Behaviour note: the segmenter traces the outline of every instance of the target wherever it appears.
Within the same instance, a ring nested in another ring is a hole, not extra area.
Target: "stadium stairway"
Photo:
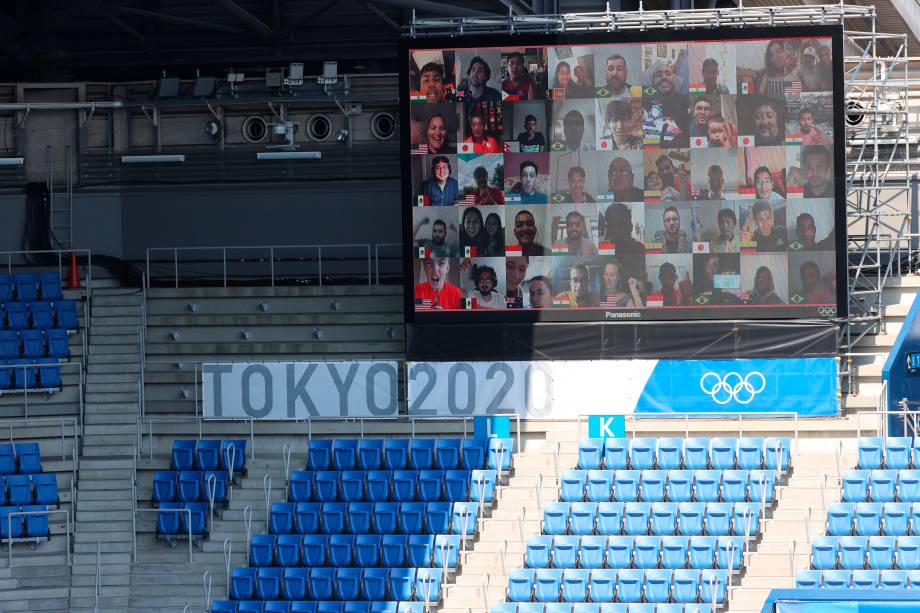
[[[79,465],[80,477],[76,508],[76,529],[70,607],[73,612],[93,611],[96,603],[95,593],[97,542],[101,550],[101,582],[100,611],[127,611],[129,603],[132,537],[132,499],[133,455],[136,442],[136,420],[138,415],[139,337],[141,317],[141,295],[127,289],[95,289],[91,339],[88,348],[85,414],[85,436]]]

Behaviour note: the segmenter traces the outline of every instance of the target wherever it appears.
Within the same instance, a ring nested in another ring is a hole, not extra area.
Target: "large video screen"
[[[403,196],[409,321],[595,321],[675,319],[774,319],[834,317],[845,303],[845,226],[842,135],[842,63],[839,30],[831,27],[727,31],[717,30],[550,37],[509,37],[408,41],[403,52],[402,109]]]

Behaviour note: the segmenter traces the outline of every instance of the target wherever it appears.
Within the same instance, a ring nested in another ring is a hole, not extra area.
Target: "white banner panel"
[[[202,363],[203,413],[206,418],[247,418],[277,420],[313,417],[337,417],[350,418],[373,417],[393,417],[397,415],[398,384],[398,363],[394,361],[361,361],[339,362],[324,362],[216,363]]]

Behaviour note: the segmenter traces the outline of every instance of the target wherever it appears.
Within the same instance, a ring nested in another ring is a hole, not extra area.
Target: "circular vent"
[[[371,129],[373,136],[379,140],[389,140],[395,134],[396,126],[396,121],[392,114],[385,112],[380,112],[373,115],[371,122]]]
[[[268,126],[266,121],[260,116],[250,116],[245,119],[242,125],[242,136],[246,142],[255,144],[264,141],[268,134]]]
[[[307,121],[307,132],[311,140],[316,141],[323,141],[329,138],[332,132],[332,122],[326,115],[314,115]]]
[[[862,123],[865,115],[860,112],[864,110],[864,108],[859,102],[851,100],[846,102],[846,110],[847,112],[845,121],[848,126],[857,126]]]

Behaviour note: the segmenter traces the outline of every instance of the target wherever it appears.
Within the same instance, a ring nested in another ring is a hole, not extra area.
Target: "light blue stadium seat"
[[[656,609],[657,605],[654,603],[629,603],[627,607],[628,613],[656,613]]]
[[[332,449],[333,441],[330,439],[313,439],[309,441],[307,456],[307,464],[306,468],[316,471],[330,470],[332,466]]]
[[[663,603],[670,601],[673,571],[666,569],[651,569],[646,571],[645,578],[645,598],[648,602]]]
[[[613,535],[620,534],[622,530],[624,502],[603,502],[598,504],[596,529],[598,534],[605,535]]]
[[[433,502],[441,500],[443,496],[443,486],[445,474],[443,470],[420,470],[418,478],[418,500],[426,502]]]
[[[839,568],[848,570],[861,569],[865,567],[866,552],[868,544],[868,537],[856,536],[848,536],[846,537],[839,537],[840,541],[839,545],[840,551]]]
[[[487,445],[485,440],[481,439],[462,439],[462,455],[461,460],[463,468],[467,470],[477,470],[486,468]]]
[[[882,468],[884,460],[884,451],[885,443],[883,438],[879,437],[863,437],[858,440],[858,456],[857,467],[864,470],[871,469],[878,469]]]
[[[695,569],[675,569],[673,577],[672,599],[678,603],[691,603],[698,601],[699,589],[699,570]]]
[[[817,570],[801,570],[796,575],[796,588],[814,589],[822,587],[822,572]]]
[[[692,536],[689,542],[689,567],[696,569],[706,569],[713,568],[715,564],[717,541],[715,537],[705,536]]]
[[[701,591],[700,600],[706,602],[720,604],[725,602],[727,589],[728,571],[724,570],[702,570],[700,579]]]
[[[684,441],[684,468],[691,470],[703,470],[709,468],[710,452],[710,438],[689,438]]]
[[[737,464],[739,469],[748,470],[752,470],[761,469],[764,464],[764,439],[760,437],[746,437],[738,440],[737,445]]]
[[[905,469],[910,468],[913,442],[912,437],[891,437],[884,439],[884,466],[888,469]]]
[[[717,609],[709,603],[703,604],[684,604],[684,613],[713,613]]]
[[[679,438],[659,438],[657,448],[657,459],[656,463],[659,470],[677,470],[682,467],[683,453],[683,439]]]
[[[879,575],[879,589],[907,589],[908,585],[908,575],[907,571],[901,570],[882,570]]]
[[[607,470],[621,470],[628,468],[629,458],[629,452],[630,444],[629,439],[623,438],[608,438],[604,440],[604,468]]]
[[[178,473],[175,471],[156,471],[154,475],[152,496],[152,500],[157,503],[175,501],[177,497],[178,481]]]
[[[370,608],[372,603],[361,601],[346,601],[344,604],[342,613],[370,613]]]
[[[664,536],[661,542],[661,565],[663,568],[676,569],[686,568],[687,564],[689,541],[689,537],[677,536]]]
[[[457,502],[453,504],[451,516],[451,533],[456,534],[471,536],[476,533],[476,524],[479,507],[479,503],[473,502]]]
[[[620,569],[617,574],[617,601],[622,602],[632,603],[641,602],[643,592],[645,574],[643,570],[637,569]]]
[[[602,536],[582,536],[580,544],[578,563],[580,568],[593,569],[604,568],[606,549],[606,537]]]
[[[766,469],[786,471],[789,467],[791,456],[791,438],[785,437],[772,437],[765,440],[765,449],[764,464]]]
[[[434,535],[415,534],[408,537],[407,550],[408,562],[410,566],[421,567],[430,567],[432,563],[434,543]]]
[[[598,503],[586,502],[573,502],[571,508],[571,521],[570,530],[572,534],[582,535],[583,534],[594,534],[595,530],[596,516]]]
[[[630,535],[643,535],[648,534],[651,509],[651,503],[635,502],[627,502],[624,508],[624,520],[623,533]]]
[[[314,534],[319,532],[320,524],[320,514],[322,507],[322,503],[308,502],[296,503],[294,514],[294,527],[299,534]]]
[[[518,602],[517,605],[518,609],[518,613],[544,613],[545,603],[523,602]]]
[[[581,501],[585,499],[585,494],[587,475],[586,471],[569,469],[565,471],[561,477],[560,500],[567,502]]]
[[[821,570],[828,570],[835,569],[837,564],[839,545],[839,537],[819,536],[814,538],[812,543],[811,566],[816,569]]]
[[[748,489],[749,473],[747,470],[727,470],[722,472],[722,481],[721,500],[725,502],[744,502],[748,499],[747,494]]]
[[[587,489],[586,500],[594,502],[603,502],[611,500],[613,493],[614,470],[589,470],[586,477]]]
[[[372,532],[373,503],[365,502],[353,502],[348,504],[346,519],[347,529],[350,534],[367,534]]]
[[[333,502],[339,500],[339,491],[341,475],[341,471],[335,471],[323,470],[315,472],[314,481],[314,489],[315,499],[320,502]]]
[[[398,613],[424,613],[425,609],[423,602],[398,602]]]
[[[655,460],[657,449],[657,441],[653,438],[633,438],[630,445],[630,453],[629,457],[630,467],[633,470],[640,470],[653,469],[655,466]]]
[[[363,574],[361,594],[363,600],[378,601],[382,601],[386,599],[389,573],[389,568],[366,568]]]
[[[461,439],[453,438],[440,438],[435,440],[435,448],[434,467],[441,470],[455,470],[460,466],[461,456]]]
[[[610,568],[627,568],[632,567],[634,541],[634,537],[630,536],[609,536],[607,542],[607,547],[606,551],[607,565]]]
[[[847,470],[842,479],[842,500],[848,502],[862,502],[868,500],[869,490],[869,475],[868,471],[858,470]]]
[[[281,597],[281,586],[283,569],[272,567],[267,568],[259,568],[257,572],[255,597],[262,600],[275,600]]]
[[[512,602],[494,603],[491,608],[491,613],[517,613],[517,604]]]
[[[535,601],[550,602],[555,602],[560,600],[560,596],[562,581],[562,569],[539,569],[535,571],[534,594]]]
[[[915,536],[920,535],[920,503],[910,503],[910,534]]]
[[[301,556],[302,536],[295,534],[290,535],[278,535],[275,553],[275,562],[277,566],[286,567],[300,566],[302,560]]]
[[[602,603],[599,608],[600,613],[627,613],[628,609],[628,605],[624,603]]]
[[[743,560],[743,537],[719,536],[716,549],[716,566],[721,569],[740,570]]]
[[[689,502],[692,500],[694,483],[695,479],[693,471],[681,470],[673,470],[668,473],[668,484],[667,497],[670,502]]]
[[[657,502],[664,501],[666,492],[667,482],[667,472],[662,470],[645,470],[641,472],[640,481],[640,500],[647,502]]]
[[[857,503],[855,509],[855,534],[865,536],[877,535],[881,533],[881,523],[883,507],[881,503]]]
[[[252,598],[255,592],[255,588],[257,572],[257,568],[241,567],[234,567],[231,572],[230,597],[234,600],[248,600]]]
[[[471,472],[470,483],[470,493],[469,500],[473,501],[490,503],[495,500],[495,490],[497,478],[497,474],[495,470],[485,469],[476,469]]]
[[[721,536],[730,534],[731,526],[732,512],[733,508],[731,503],[718,503],[710,502],[706,504],[705,530],[707,535],[714,536]]]
[[[760,507],[759,503],[751,503],[739,502],[734,504],[732,522],[732,535],[754,538],[758,537],[760,533]]]
[[[487,468],[506,472],[511,469],[514,440],[511,438],[491,438],[488,440],[487,455]]]
[[[591,572],[589,583],[591,597],[591,601],[597,603],[610,603],[614,601],[616,589],[616,579],[617,571],[612,569],[596,569]]]
[[[333,444],[332,455],[333,461],[332,466],[335,470],[346,471],[355,469],[357,465],[357,450],[358,440],[350,438],[336,438]]]
[[[614,477],[614,500],[624,502],[629,502],[636,501],[638,498],[641,472],[637,470],[616,470]]]
[[[604,439],[584,439],[579,443],[578,452],[578,468],[584,470],[595,470],[601,468],[603,457],[603,451]]]
[[[565,602],[586,602],[588,595],[588,585],[591,571],[582,569],[569,568],[564,571],[562,585],[562,600]]]
[[[365,500],[366,471],[362,471],[346,470],[341,473],[339,482],[341,499],[346,502],[359,502]]]
[[[870,473],[870,497],[873,502],[889,502],[894,501],[897,487],[897,471],[893,470],[872,470]]]
[[[903,536],[897,537],[896,544],[896,568],[904,570],[913,570],[920,569],[920,537],[912,536]]]
[[[509,576],[507,594],[508,600],[514,602],[527,602],[531,601],[534,584],[535,571],[531,569],[511,569]]]
[[[874,590],[878,588],[879,570],[854,570],[851,575],[851,585],[852,589],[859,589]]]
[[[691,536],[703,534],[703,530],[705,514],[705,503],[685,503],[683,502],[678,504],[678,531],[680,535]]]
[[[894,568],[894,564],[896,544],[896,538],[891,536],[870,536],[867,551],[867,568],[877,570]]]
[[[416,501],[417,491],[418,471],[414,470],[401,470],[393,470],[391,496],[392,500],[402,502]]]
[[[386,439],[384,449],[384,467],[388,470],[392,471],[405,469],[409,463],[409,439],[396,438],[398,439]]]
[[[362,569],[358,568],[351,568],[341,567],[337,569],[335,579],[335,595],[336,599],[345,601],[356,600],[360,597],[360,593],[362,584]]]
[[[449,532],[452,513],[453,503],[448,502],[442,503],[427,503],[425,511],[425,528],[428,533],[439,534],[445,534]]]
[[[910,517],[910,505],[907,503],[884,503],[883,508],[883,534],[890,536],[903,536],[908,534]]]
[[[574,603],[572,606],[572,613],[599,613],[600,605],[601,604],[595,603],[579,602],[581,603]]]
[[[356,468],[366,471],[379,470],[383,467],[383,457],[384,439],[377,439],[363,438],[358,440],[356,451],[357,461]]]
[[[328,502],[323,504],[320,514],[320,524],[323,532],[327,534],[340,534],[345,532],[347,507],[347,503]]]
[[[398,532],[409,535],[422,533],[424,527],[424,518],[427,504],[420,502],[401,503],[398,521]]]
[[[662,502],[656,502],[652,504],[650,516],[650,530],[652,534],[659,535],[669,535],[673,534],[677,531],[678,507],[678,503]]]
[[[366,480],[366,500],[370,502],[386,502],[390,500],[391,487],[393,474],[392,471],[382,470],[367,471]]]
[[[317,534],[307,534],[302,537],[302,558],[304,566],[311,567],[320,567],[326,565],[328,549],[328,536]]]
[[[443,498],[448,501],[464,501],[470,499],[470,488],[472,480],[472,472],[465,470],[452,469],[445,471],[444,478],[444,494]],[[479,501],[488,485],[482,485],[483,491],[477,491],[475,500]],[[493,482],[493,491],[494,489],[494,480]]]
[[[351,566],[354,558],[354,535],[346,534],[331,534],[328,543],[328,562],[330,566],[337,567]]]
[[[576,536],[556,536],[552,538],[552,567],[563,569],[576,567],[580,545],[580,537]]]
[[[569,603],[565,603],[549,602],[544,604],[545,613],[572,613],[573,604]]]
[[[335,568],[324,568],[311,568],[309,578],[309,591],[310,599],[320,601],[325,601],[332,600],[334,594]]]
[[[737,439],[720,437],[711,439],[710,446],[710,464],[712,469],[725,470],[735,469],[737,462]]]
[[[661,547],[661,537],[655,536],[637,536],[634,545],[635,550],[633,564],[637,568],[658,568],[660,559]]]
[[[416,470],[422,470],[431,469],[434,464],[434,458],[435,440],[426,438],[411,438],[409,446],[409,468]]]
[[[565,502],[554,502],[548,504],[544,510],[544,518],[543,533],[549,535],[566,534],[568,530],[571,507],[571,503]]]
[[[718,502],[720,498],[721,482],[722,471],[718,470],[698,470],[695,476],[695,485],[694,500],[697,502]]]
[[[434,566],[438,568],[451,568],[456,567],[459,562],[459,556],[461,544],[460,536],[456,535],[439,534],[435,536],[434,545]]]
[[[277,539],[276,535],[255,534],[251,536],[250,559],[250,565],[256,567],[269,567],[274,565],[274,555]]]
[[[294,512],[296,507],[293,503],[275,502],[271,504],[270,515],[270,533],[275,534],[288,534],[294,531]]]
[[[375,567],[379,566],[380,552],[381,536],[372,534],[360,534],[355,536],[355,562],[356,566],[367,568],[371,567]]]
[[[768,504],[773,503],[775,492],[775,471],[769,470],[754,470],[750,472],[749,493],[749,499],[753,502],[764,502]]]
[[[920,501],[920,470],[898,470],[898,500],[902,502],[916,502]]]
[[[847,570],[824,570],[822,574],[822,579],[823,587],[827,589],[848,589],[850,586],[850,580],[851,572]]]

